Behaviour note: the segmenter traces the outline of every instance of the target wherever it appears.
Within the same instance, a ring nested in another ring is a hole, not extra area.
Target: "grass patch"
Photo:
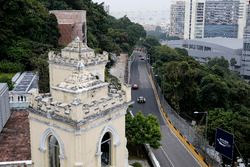
[[[16,74],[14,73],[1,73],[0,71],[0,78],[5,77],[9,79],[13,79],[11,78]]]
[[[14,73],[0,73],[0,83],[7,83],[10,91],[11,90],[13,89],[12,77],[16,74]]]

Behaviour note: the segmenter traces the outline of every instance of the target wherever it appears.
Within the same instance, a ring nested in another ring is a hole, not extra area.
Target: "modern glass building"
[[[214,24],[205,24],[204,29],[204,38],[217,37],[235,38],[239,37],[238,36],[238,26],[237,24],[231,25],[226,25],[220,24],[222,25]]]
[[[250,4],[248,4],[247,13],[246,25],[244,30],[243,47],[242,55],[241,60],[241,69],[240,73],[243,78],[249,80],[250,80]]]
[[[186,0],[184,1],[176,1],[172,4],[171,9],[171,25],[172,35],[179,36],[183,37],[183,39],[189,39],[204,38],[217,37],[236,38],[243,39],[243,34],[245,25],[247,0]]]
[[[204,34],[204,38],[213,37],[218,37],[237,38],[238,36],[238,27],[239,29],[238,23],[238,19],[240,14],[240,1],[238,0],[207,0],[206,2],[205,19]]]

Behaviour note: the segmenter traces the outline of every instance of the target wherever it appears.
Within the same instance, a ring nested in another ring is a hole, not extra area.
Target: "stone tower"
[[[128,163],[127,159],[128,155],[126,147],[125,126],[125,116],[128,105],[131,104],[131,96],[130,87],[123,84],[121,90],[116,89],[104,80],[105,65],[108,60],[108,53],[97,54],[78,38],[77,38],[66,47],[59,53],[49,52],[49,59],[50,85],[50,93],[37,96],[34,99],[29,117],[30,121],[31,149],[32,160],[35,167],[100,167],[104,166],[115,167],[127,167]]]

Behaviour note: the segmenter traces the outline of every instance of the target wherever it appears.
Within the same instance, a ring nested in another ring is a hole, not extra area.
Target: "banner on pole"
[[[218,127],[216,131],[215,144],[215,150],[217,151],[226,157],[230,159],[234,158],[233,157],[234,138],[234,136],[230,133],[219,128]]]

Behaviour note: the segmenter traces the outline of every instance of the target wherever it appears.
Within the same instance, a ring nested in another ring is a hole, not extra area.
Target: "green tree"
[[[143,46],[147,48],[148,50],[155,46],[160,46],[160,44],[157,38],[153,37],[148,37],[144,40],[143,45]]]
[[[142,166],[139,162],[135,162],[131,165],[134,167],[142,167]]]
[[[229,68],[229,64],[227,60],[223,57],[219,58],[215,57],[217,58],[210,59],[207,64],[208,64],[208,67],[212,67],[216,65],[217,65],[225,69],[228,69]]]
[[[201,89],[200,96],[202,105],[204,110],[214,108],[228,108],[229,106],[228,101],[229,93],[229,89],[226,83],[222,80],[214,75],[210,75],[212,74],[205,76],[201,81]]]
[[[51,46],[56,47],[58,42],[59,32],[57,28],[57,23],[56,18],[52,15],[50,15],[46,8],[42,7],[44,6],[36,0],[13,0],[9,1],[0,1],[0,44],[0,59],[14,63],[23,64],[24,66],[24,70],[32,70],[33,66],[30,61],[35,57],[39,57],[38,49],[33,47],[39,45],[44,47],[46,49],[42,51],[48,50]]]
[[[24,67],[22,64],[18,63],[14,63],[6,61],[1,61],[0,64],[0,72],[5,73],[14,73],[18,72],[23,71]]]
[[[175,50],[176,50],[178,54],[185,56],[189,56],[188,53],[188,51],[186,49],[182,48],[175,48]]]
[[[44,57],[48,55],[46,54],[44,54],[43,57],[39,58],[35,58],[32,63],[34,63],[36,67],[36,71],[38,71],[39,79],[39,92],[42,93],[46,93],[50,91],[49,86],[49,72],[48,63],[46,59]]]
[[[126,136],[128,140],[128,143],[133,145],[144,144],[148,143],[151,147],[156,148],[158,148],[160,145],[161,136],[160,127],[156,117],[155,117],[151,115],[145,116],[140,112],[139,112],[134,116],[136,117],[133,117],[129,114],[126,115]]]
[[[231,58],[230,60],[230,64],[231,66],[235,66],[237,63],[236,59],[235,58]]]

